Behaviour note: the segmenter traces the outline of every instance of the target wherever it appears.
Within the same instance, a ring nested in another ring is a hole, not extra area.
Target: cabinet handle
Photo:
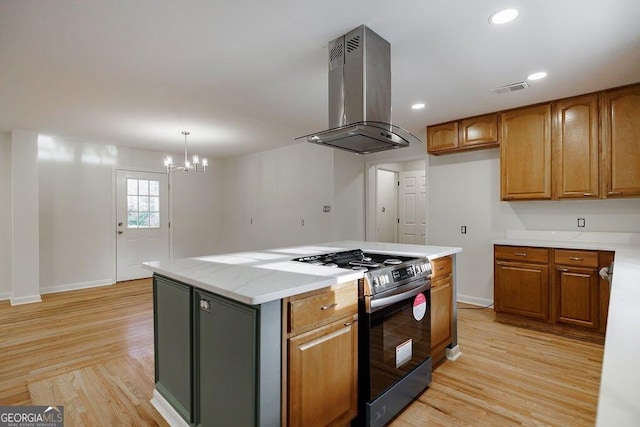
[[[569,269],[565,268],[558,268],[559,271],[565,272],[569,272]]]
[[[526,257],[527,255],[526,253],[522,252],[515,252],[514,255],[517,256],[522,256]]]
[[[439,271],[444,269],[444,266],[441,266],[436,269]]]
[[[331,303],[333,304],[322,306],[320,308],[321,310],[325,310],[336,307],[339,304],[335,303]]]
[[[569,259],[573,261],[583,261],[583,258],[581,257],[570,257]]]
[[[613,192],[614,191],[610,191],[609,190],[608,195],[621,195],[622,193],[621,191]]]
[[[592,196],[596,194],[593,193],[583,193],[583,196]]]
[[[354,323],[352,322],[346,322],[345,321],[344,326],[348,326],[347,327],[352,325]]]

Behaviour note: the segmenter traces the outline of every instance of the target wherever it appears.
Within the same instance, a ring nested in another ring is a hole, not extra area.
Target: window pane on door
[[[127,178],[127,227],[139,229],[142,228],[160,228],[160,191],[159,181],[155,180],[147,180],[131,178]]]

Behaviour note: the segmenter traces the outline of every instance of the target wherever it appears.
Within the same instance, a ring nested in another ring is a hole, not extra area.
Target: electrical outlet
[[[331,211],[331,206],[329,205],[324,205],[323,208],[323,212],[326,213],[330,213]]]
[[[467,227],[463,225],[462,227],[461,225],[461,234],[466,234],[467,232]]]
[[[585,218],[579,218],[577,219],[578,225],[579,228],[584,228],[585,226]]]

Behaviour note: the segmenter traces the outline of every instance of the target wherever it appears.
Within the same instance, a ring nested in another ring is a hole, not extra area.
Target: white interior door
[[[414,244],[419,244],[424,245],[426,242],[426,222],[425,218],[426,194],[426,177],[424,171],[408,171],[399,173],[399,220],[398,227],[399,243]]]
[[[378,169],[377,173],[376,192],[376,221],[377,241],[382,242],[394,243],[397,242],[396,237],[398,217],[397,212],[398,201],[397,196],[397,173],[392,171]]]
[[[141,262],[169,259],[169,253],[168,183],[166,174],[121,170],[117,170],[116,201],[116,273],[117,281],[131,280],[151,276],[151,272],[142,268]]]

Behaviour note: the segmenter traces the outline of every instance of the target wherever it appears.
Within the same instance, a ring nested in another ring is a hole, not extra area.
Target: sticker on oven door
[[[412,356],[412,339],[409,339],[396,347],[396,368],[400,367],[411,360]]]
[[[422,320],[426,313],[427,309],[426,298],[423,293],[419,293],[414,299],[413,308],[413,312],[414,318],[418,321]]]

